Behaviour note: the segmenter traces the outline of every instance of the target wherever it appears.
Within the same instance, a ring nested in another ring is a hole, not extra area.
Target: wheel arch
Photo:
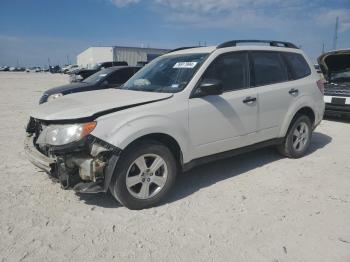
[[[127,145],[126,146],[123,151],[139,143],[142,143],[142,141],[149,140],[156,141],[168,147],[169,149],[173,154],[180,168],[183,164],[183,153],[180,145],[176,139],[172,136],[168,134],[164,133],[151,133],[140,136],[132,141]]]
[[[280,137],[284,137],[287,133],[294,120],[295,120],[297,116],[301,115],[305,115],[309,117],[313,127],[315,124],[316,116],[315,112],[311,107],[307,105],[302,105],[304,106],[300,106],[294,113],[290,114],[289,113],[289,117],[286,117],[280,133]]]

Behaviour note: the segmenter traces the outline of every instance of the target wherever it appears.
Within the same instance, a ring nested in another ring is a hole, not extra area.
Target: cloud
[[[321,6],[321,2],[325,2],[327,0],[310,0],[306,2],[303,0],[110,0],[119,8],[138,3],[141,1],[149,3],[149,6],[153,8],[169,25],[177,27],[182,26],[191,26],[215,28],[224,28],[241,24],[248,26],[257,28],[267,26],[270,28],[276,27],[276,24],[283,24],[287,18],[295,18],[302,12],[305,18],[308,14],[307,10],[313,10]],[[342,0],[334,0],[337,2]],[[298,22],[298,19],[293,20]]]
[[[321,25],[327,25],[331,24],[335,25],[336,18],[339,17],[339,32],[344,32],[349,30],[350,28],[350,9],[337,9],[329,10],[323,9],[319,14],[314,17],[315,21]]]
[[[112,3],[118,7],[121,7],[119,8],[134,4],[138,3],[141,0],[110,0]]]
[[[184,26],[192,26],[204,28],[232,28],[235,26],[244,25],[244,27],[257,28],[265,28],[276,29],[288,25],[286,17],[298,22],[297,17],[302,9],[308,9],[315,3],[312,1],[305,3],[301,0],[215,0],[184,0],[180,1],[166,0],[153,0],[153,4],[157,6],[161,14],[168,14],[162,18],[171,26],[179,27]]]

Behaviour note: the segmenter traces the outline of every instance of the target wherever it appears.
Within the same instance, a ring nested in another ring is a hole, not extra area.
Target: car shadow
[[[350,123],[350,118],[348,117],[349,118],[339,116],[327,115],[325,115],[324,117],[324,121],[325,120],[336,122],[345,123]]]
[[[203,188],[207,187],[224,180],[240,175],[268,164],[283,158],[274,147],[265,148],[225,159],[216,161],[196,167],[184,173],[179,174],[172,191],[168,196],[160,205],[177,201],[190,195]],[[113,197],[110,193],[105,194],[96,194],[92,195],[86,194],[78,194],[81,200],[89,205],[98,206],[106,208],[116,208],[121,206]],[[307,155],[311,154],[321,149],[331,142],[332,138],[325,134],[314,131],[311,145]]]
[[[165,202],[170,203],[179,200],[188,196],[203,188],[207,187],[224,180],[240,175],[281,159],[285,157],[280,155],[274,147],[269,147],[247,153],[222,160],[217,161],[193,168],[193,169],[178,176],[174,188]],[[332,141],[331,137],[322,133],[314,132],[313,135],[311,144],[307,155],[311,154],[323,148]]]
[[[106,192],[108,193],[87,194],[77,193],[76,194],[79,198],[82,201],[86,204],[90,205],[95,206],[106,208],[115,208],[122,207],[122,205],[114,199],[114,198],[110,192]]]

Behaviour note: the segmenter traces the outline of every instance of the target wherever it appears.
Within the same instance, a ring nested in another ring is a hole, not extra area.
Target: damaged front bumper
[[[28,136],[25,138],[24,147],[25,153],[29,161],[36,166],[42,170],[49,174],[51,173],[55,164],[55,160],[48,157],[35,148],[33,138],[33,136]]]
[[[30,162],[53,177],[59,180],[64,189],[72,188],[76,191],[82,193],[96,193],[107,192],[120,154],[121,150],[111,145],[92,136],[88,136],[78,143],[62,147],[52,147],[42,150],[39,146],[35,144],[35,134],[30,134],[26,137],[24,145],[25,153]]]

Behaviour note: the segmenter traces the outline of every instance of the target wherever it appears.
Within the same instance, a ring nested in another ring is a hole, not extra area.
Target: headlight
[[[50,95],[47,100],[48,102],[58,98],[64,95],[62,93],[58,93],[56,94]]]
[[[97,124],[96,122],[90,122],[88,123],[68,125],[51,125],[43,129],[43,130],[37,140],[38,144],[58,146],[67,144],[81,140],[84,137],[89,134],[93,131]]]

